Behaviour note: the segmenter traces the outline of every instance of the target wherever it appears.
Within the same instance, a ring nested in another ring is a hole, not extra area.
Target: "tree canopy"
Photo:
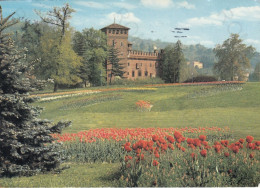
[[[247,72],[250,67],[250,59],[253,55],[255,50],[252,46],[247,46],[245,43],[244,45],[242,39],[240,39],[238,34],[231,34],[230,37],[221,44],[217,45],[214,49],[215,54],[218,60],[214,65],[214,69],[219,76],[221,80],[227,80],[232,81],[236,79],[240,80],[244,80],[245,77]]]

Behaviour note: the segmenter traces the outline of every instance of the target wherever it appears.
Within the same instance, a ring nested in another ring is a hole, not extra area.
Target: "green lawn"
[[[73,124],[64,132],[76,132],[92,128],[113,127],[127,128],[134,127],[197,127],[214,126],[223,127],[228,126],[234,133],[235,137],[244,137],[249,134],[254,136],[259,139],[260,125],[260,83],[245,83],[242,90],[232,91],[228,90],[224,91],[216,92],[216,86],[176,86],[160,87],[155,91],[107,91],[96,94],[74,97],[48,102],[39,102],[35,104],[45,108],[41,117],[56,121],[61,120],[71,120]],[[138,112],[135,105],[138,100],[148,100],[154,105],[151,112]],[[88,101],[87,105],[82,104],[86,101]]]
[[[243,89],[234,91],[228,89],[223,91],[215,86],[175,86],[159,87],[154,91],[108,91],[95,94],[61,99],[48,102],[38,102],[34,104],[45,108],[40,118],[46,118],[54,121],[63,120],[71,120],[73,124],[63,132],[76,132],[92,128],[113,127],[121,128],[146,127],[203,127],[210,126],[224,127],[228,126],[232,131],[235,138],[245,137],[250,134],[259,140],[260,136],[260,83],[247,83],[242,85]],[[0,186],[9,187],[39,187],[67,187],[116,186],[116,181],[119,164],[70,164],[71,168],[63,171],[59,174],[43,174],[31,177],[13,178],[4,178],[0,179]],[[151,112],[138,112],[135,105],[138,100],[149,100],[153,105]]]

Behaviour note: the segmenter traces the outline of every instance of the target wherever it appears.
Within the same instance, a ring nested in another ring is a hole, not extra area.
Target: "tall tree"
[[[42,54],[41,56],[41,60],[36,69],[41,76],[45,79],[52,78],[57,85],[76,85],[82,81],[78,75],[79,70],[81,65],[81,59],[73,50],[71,44],[71,31],[66,31],[65,35],[60,43],[59,38],[58,41],[56,37],[60,35],[56,32],[46,32],[41,39],[41,50]],[[55,86],[54,89],[58,89]]]
[[[105,71],[105,60],[107,57],[107,53],[106,36],[102,31],[93,29],[94,28],[89,28],[91,29],[85,29],[81,32],[76,32],[73,38],[73,48],[76,53],[80,56],[82,57],[82,64],[80,72],[80,76],[86,86],[87,81],[89,81],[91,85],[92,85],[96,86],[106,82],[105,81],[106,76]]]
[[[160,68],[161,76],[163,80],[168,83],[175,83],[180,81],[180,74],[182,62],[183,64],[185,60],[184,57],[182,50],[181,42],[178,40],[174,47],[170,46],[167,46],[164,50],[162,57]]]
[[[33,107],[29,105],[33,100],[28,93],[31,89],[30,84],[23,77],[23,72],[25,72],[27,65],[23,58],[24,54],[20,54],[8,34],[3,34],[5,30],[16,23],[9,20],[14,13],[5,18],[2,15],[2,9],[0,5],[0,177],[4,176],[25,175],[31,175],[40,172],[49,171],[59,166],[59,165],[63,160],[62,152],[60,146],[51,135],[53,133],[60,133],[62,128],[70,125],[70,122],[60,122],[54,126],[47,120],[42,120],[38,119],[40,112],[39,108]]]
[[[53,10],[50,11],[45,14],[47,15],[41,15],[43,14],[39,11],[37,11],[35,12],[39,15],[43,22],[53,25],[57,27],[60,34],[59,37],[59,45],[62,45],[63,37],[64,37],[66,32],[69,27],[69,19],[71,18],[71,14],[76,11],[69,6],[68,2],[64,7],[60,8],[58,7],[54,7]],[[59,75],[59,73],[60,67],[60,61],[56,61],[56,79]],[[58,84],[57,80],[54,80],[54,92],[56,92],[58,88]],[[58,54],[59,55],[60,55],[59,51]]]
[[[123,67],[122,63],[120,63],[119,54],[120,53],[118,49],[117,50],[114,46],[110,46],[112,47],[109,47],[108,54],[108,60],[107,58],[108,64],[107,62],[108,66],[107,71],[108,72],[110,76],[109,77],[109,81],[110,85],[112,81],[112,77],[119,76],[119,77],[123,77],[124,71],[123,72],[124,66]]]
[[[243,80],[245,76],[246,72],[250,67],[250,63],[249,59],[253,56],[255,49],[251,46],[246,46],[248,45],[242,43],[242,39],[240,39],[238,34],[231,34],[230,38],[224,41],[222,45],[218,44],[214,50],[215,54],[218,60],[216,64],[215,62],[214,68],[215,72],[219,75],[220,79],[225,80],[233,81],[237,76],[239,80]]]
[[[260,81],[260,62],[258,62],[255,67],[253,74],[253,79],[257,81]]]

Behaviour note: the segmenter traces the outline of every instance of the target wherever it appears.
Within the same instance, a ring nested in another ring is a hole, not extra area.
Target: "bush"
[[[196,77],[195,77],[192,79],[193,78],[185,80],[184,83],[200,82],[213,82],[218,80],[214,77],[212,76],[198,76]]]

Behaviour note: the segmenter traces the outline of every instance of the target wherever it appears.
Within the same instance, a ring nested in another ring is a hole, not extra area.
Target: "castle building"
[[[124,66],[124,72],[123,78],[129,79],[133,80],[139,78],[137,79],[151,78],[159,76],[158,67],[161,55],[156,49],[154,52],[148,52],[138,51],[132,50],[132,44],[128,40],[128,35],[130,28],[114,23],[101,29],[107,36],[107,46],[113,46],[118,49],[120,53],[118,58],[120,59],[120,63]],[[109,80],[111,76],[110,72],[107,71],[107,80]],[[108,71],[111,65],[107,64],[107,69]],[[114,79],[112,76],[112,80]]]

